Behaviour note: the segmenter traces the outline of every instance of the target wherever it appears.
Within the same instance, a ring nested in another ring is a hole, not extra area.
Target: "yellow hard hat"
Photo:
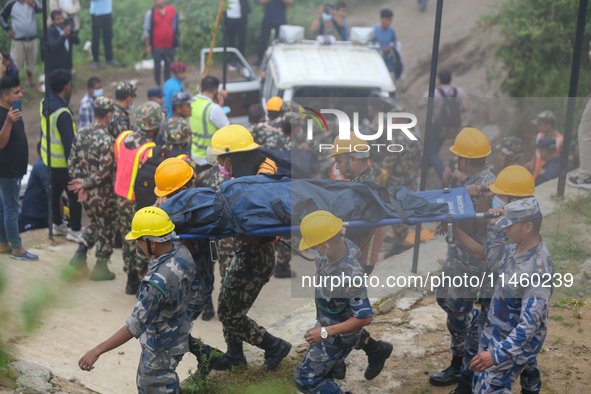
[[[267,111],[271,111],[280,112],[283,104],[283,102],[282,98],[276,96],[269,99],[266,106]]]
[[[332,157],[343,154],[350,154],[354,153],[356,157],[360,157],[364,158],[370,156],[370,147],[368,141],[364,140],[360,138],[353,132],[351,132],[350,139],[346,140],[341,140],[338,134],[334,139],[332,151],[334,152],[327,157]]]
[[[219,155],[255,150],[259,148],[260,146],[254,142],[252,135],[246,128],[240,125],[231,124],[218,130],[213,135],[211,141],[211,145],[207,150],[207,161],[211,164],[215,164],[215,161]]]
[[[342,220],[336,217],[332,213],[325,211],[315,211],[305,216],[300,225],[300,231],[302,235],[302,239],[299,245],[299,250],[304,250],[323,243],[331,239],[339,233],[343,224]]]
[[[499,173],[494,184],[489,185],[489,189],[493,192],[497,194],[520,197],[525,197],[535,195],[535,183],[533,175],[525,167],[518,165],[512,165],[514,166],[509,166]]]
[[[491,148],[487,138],[480,130],[469,127],[463,129],[457,136],[453,146],[448,149],[459,157],[475,159],[485,157],[491,154]]]
[[[132,230],[126,235],[125,239],[129,241],[144,237],[161,237],[161,242],[162,242],[173,237],[164,237],[172,233],[175,227],[166,212],[160,208],[154,207],[147,207],[139,210],[134,216],[132,223]]]
[[[157,168],[155,174],[155,180],[156,186],[154,190],[155,195],[159,197],[164,197],[176,191],[182,187],[193,178],[194,172],[190,165],[177,157],[164,160]]]

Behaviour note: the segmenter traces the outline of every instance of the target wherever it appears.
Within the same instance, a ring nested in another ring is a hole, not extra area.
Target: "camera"
[[[75,29],[74,17],[72,16],[68,16],[70,17],[65,18],[64,23],[64,27],[69,26],[70,26],[71,30],[71,34],[74,35],[78,33],[79,31]]]
[[[332,11],[335,7],[332,4],[328,3],[324,3],[324,13],[330,15]]]

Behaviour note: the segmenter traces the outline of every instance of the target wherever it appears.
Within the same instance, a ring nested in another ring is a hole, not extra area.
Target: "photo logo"
[[[359,112],[353,112],[353,123],[345,112],[333,109],[321,109],[320,113],[312,108],[304,107],[309,115],[312,119],[308,119],[307,126],[307,140],[313,140],[314,129],[313,124],[313,119],[317,123],[321,131],[323,130],[322,123],[328,132],[328,126],[326,121],[322,114],[332,114],[336,116],[338,128],[338,136],[341,141],[351,139],[351,132],[355,133],[356,137],[367,142],[378,140],[383,134],[385,128],[387,140],[393,141],[394,130],[400,130],[410,141],[418,141],[417,137],[409,130],[417,125],[417,118],[414,114],[406,112],[383,113],[379,113],[378,130],[373,134],[364,134],[359,131]],[[399,152],[403,151],[403,146],[399,144],[386,145],[384,144],[368,144],[357,147],[357,145],[351,147],[351,152],[366,152],[373,147],[380,151],[380,147],[384,147],[390,152]],[[324,149],[329,150],[333,149],[333,144],[320,144],[320,152]]]

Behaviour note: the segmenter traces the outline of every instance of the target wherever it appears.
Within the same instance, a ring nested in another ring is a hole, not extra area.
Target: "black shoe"
[[[203,376],[209,375],[213,365],[225,354],[216,348],[215,348],[203,343],[200,339],[196,339],[189,335],[189,351],[197,358],[198,364],[198,372]]]
[[[139,289],[141,283],[137,270],[130,270],[128,273],[128,278],[126,286],[125,293],[129,295],[138,295]]]
[[[454,356],[451,364],[449,367],[442,371],[434,374],[429,377],[429,381],[432,385],[437,386],[447,386],[451,385],[456,384],[460,381],[461,375],[461,369],[463,358],[462,356]]]
[[[539,391],[533,391],[527,390],[523,388],[522,389],[521,394],[538,394],[541,392]]]
[[[573,187],[577,188],[581,188],[584,189],[591,190],[591,177],[588,178],[583,180],[577,176],[573,177],[569,177],[568,180],[568,184]]]
[[[461,377],[458,384],[455,389],[454,389],[449,393],[452,394],[472,394],[472,384],[471,379],[465,379],[465,377]]]
[[[346,375],[346,365],[344,359],[336,364],[332,371],[332,377],[335,379],[341,380],[345,379]]]
[[[106,62],[107,64],[117,68],[119,68],[123,67],[118,61],[113,59],[113,60],[108,61]]]
[[[393,349],[393,345],[384,341],[376,341],[371,337],[367,346],[363,349],[368,357],[368,365],[365,371],[364,376],[366,380],[371,380],[380,374],[384,366],[386,361],[391,355]]]
[[[113,245],[113,248],[116,248],[121,249],[122,247],[122,241],[121,234],[117,234],[115,237]]]
[[[109,261],[107,260],[98,260],[95,266],[90,274],[89,279],[95,281],[100,281],[115,280],[116,274],[112,272],[108,269],[108,265]]]
[[[290,267],[290,263],[277,263],[276,266],[275,274],[275,278],[293,278],[297,277],[297,276],[296,272],[291,270]]]
[[[247,367],[247,361],[244,355],[243,350],[243,342],[228,344],[227,351],[224,355],[219,358],[217,358],[215,362],[210,365],[210,369],[217,370],[231,370],[232,368],[243,367]]]
[[[288,342],[282,339],[273,336],[267,332],[263,335],[263,340],[259,346],[259,348],[265,350],[265,361],[261,369],[263,370],[272,371],[276,370],[279,366],[280,362],[288,355],[291,349],[292,345]]]
[[[215,315],[215,312],[211,298],[209,302],[207,305],[206,305],[202,313],[202,320],[207,321],[211,320]]]
[[[87,255],[78,251],[77,251],[70,261],[70,266],[71,266],[82,276],[88,276],[89,272],[89,269],[87,265]]]

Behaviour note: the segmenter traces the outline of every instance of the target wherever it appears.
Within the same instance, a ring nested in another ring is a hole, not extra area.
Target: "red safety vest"
[[[117,138],[115,144],[114,154],[117,167],[115,186],[115,193],[124,198],[135,201],[134,185],[138,170],[139,169],[140,159],[144,151],[155,146],[155,142],[148,142],[133,150],[125,148],[124,138],[133,132],[130,130],[122,133]]]

